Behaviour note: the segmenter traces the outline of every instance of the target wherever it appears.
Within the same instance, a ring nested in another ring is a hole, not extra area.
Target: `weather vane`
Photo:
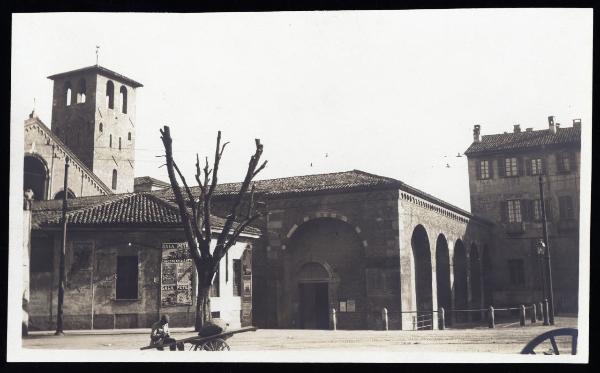
[[[98,66],[99,50],[100,46],[97,45],[96,48],[96,66]]]

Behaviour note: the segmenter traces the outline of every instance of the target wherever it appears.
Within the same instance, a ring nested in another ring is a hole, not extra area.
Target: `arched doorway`
[[[64,197],[64,190],[62,190],[55,194],[54,199],[57,200],[62,200]],[[75,194],[69,189],[67,189],[67,195],[68,199],[71,199],[76,198]]]
[[[31,189],[34,193],[33,199],[38,200],[42,200],[46,199],[47,188],[48,184],[48,170],[43,160],[35,156],[28,156],[30,155],[24,157],[24,190]]]
[[[451,296],[450,273],[450,262],[448,244],[444,235],[440,234],[437,239],[436,246],[436,272],[438,308],[442,307],[446,310],[451,309]]]
[[[454,279],[454,297],[455,301],[454,306],[455,309],[466,309],[468,305],[468,296],[467,273],[467,265],[466,250],[462,241],[458,239],[455,244],[454,251],[454,261],[453,265]],[[466,312],[455,312],[456,321],[463,322],[468,320]]]
[[[481,282],[481,266],[479,252],[477,246],[472,242],[470,253],[471,286],[472,302],[472,308],[482,308],[482,298],[481,293],[482,289]],[[481,313],[474,312],[472,315],[474,320],[481,320]]]
[[[306,263],[300,270],[297,276],[298,280],[299,302],[299,326],[303,329],[329,329],[329,285],[330,277],[327,271],[320,263]]]
[[[361,240],[353,226],[336,218],[321,217],[305,221],[294,229],[283,250],[284,260],[284,292],[278,300],[281,304],[279,325],[283,327],[329,329],[329,314],[332,307],[338,309],[337,328],[342,329],[365,329],[367,321],[367,309],[366,298],[364,249]],[[354,306],[344,311],[339,310],[339,302],[350,302]]]
[[[431,254],[429,242],[425,228],[421,225],[417,225],[413,231],[411,242],[414,265],[414,272],[417,318],[425,317],[425,312],[430,315],[433,308],[432,279],[432,275]]]

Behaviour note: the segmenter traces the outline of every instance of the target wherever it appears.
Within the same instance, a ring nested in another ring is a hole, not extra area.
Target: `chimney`
[[[526,132],[532,132],[533,130],[533,128],[531,127],[527,128],[526,127]]]
[[[520,124],[515,124],[514,127],[514,133],[520,133],[521,131]]]
[[[473,134],[473,141],[475,142],[479,142],[481,141],[480,134],[481,126],[477,124],[478,125],[474,125]]]
[[[581,119],[573,119],[573,127],[576,128],[580,129],[581,127]]]
[[[548,117],[549,127],[549,131],[554,134],[556,133],[556,128],[554,122],[554,116],[550,116]]]

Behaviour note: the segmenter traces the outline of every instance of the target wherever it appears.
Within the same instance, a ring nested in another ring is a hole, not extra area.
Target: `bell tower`
[[[134,192],[135,152],[135,131],[136,117],[135,113],[136,97],[136,89],[144,86],[127,77],[98,65],[53,75],[48,78],[54,81],[51,129],[80,159],[89,168],[108,186],[116,193]]]

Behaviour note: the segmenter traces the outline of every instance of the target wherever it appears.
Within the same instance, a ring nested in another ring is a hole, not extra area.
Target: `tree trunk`
[[[212,319],[211,315],[210,296],[209,298],[211,284],[210,283],[207,285],[199,281],[198,286],[198,296],[196,304],[195,331],[200,331],[204,325]]]

